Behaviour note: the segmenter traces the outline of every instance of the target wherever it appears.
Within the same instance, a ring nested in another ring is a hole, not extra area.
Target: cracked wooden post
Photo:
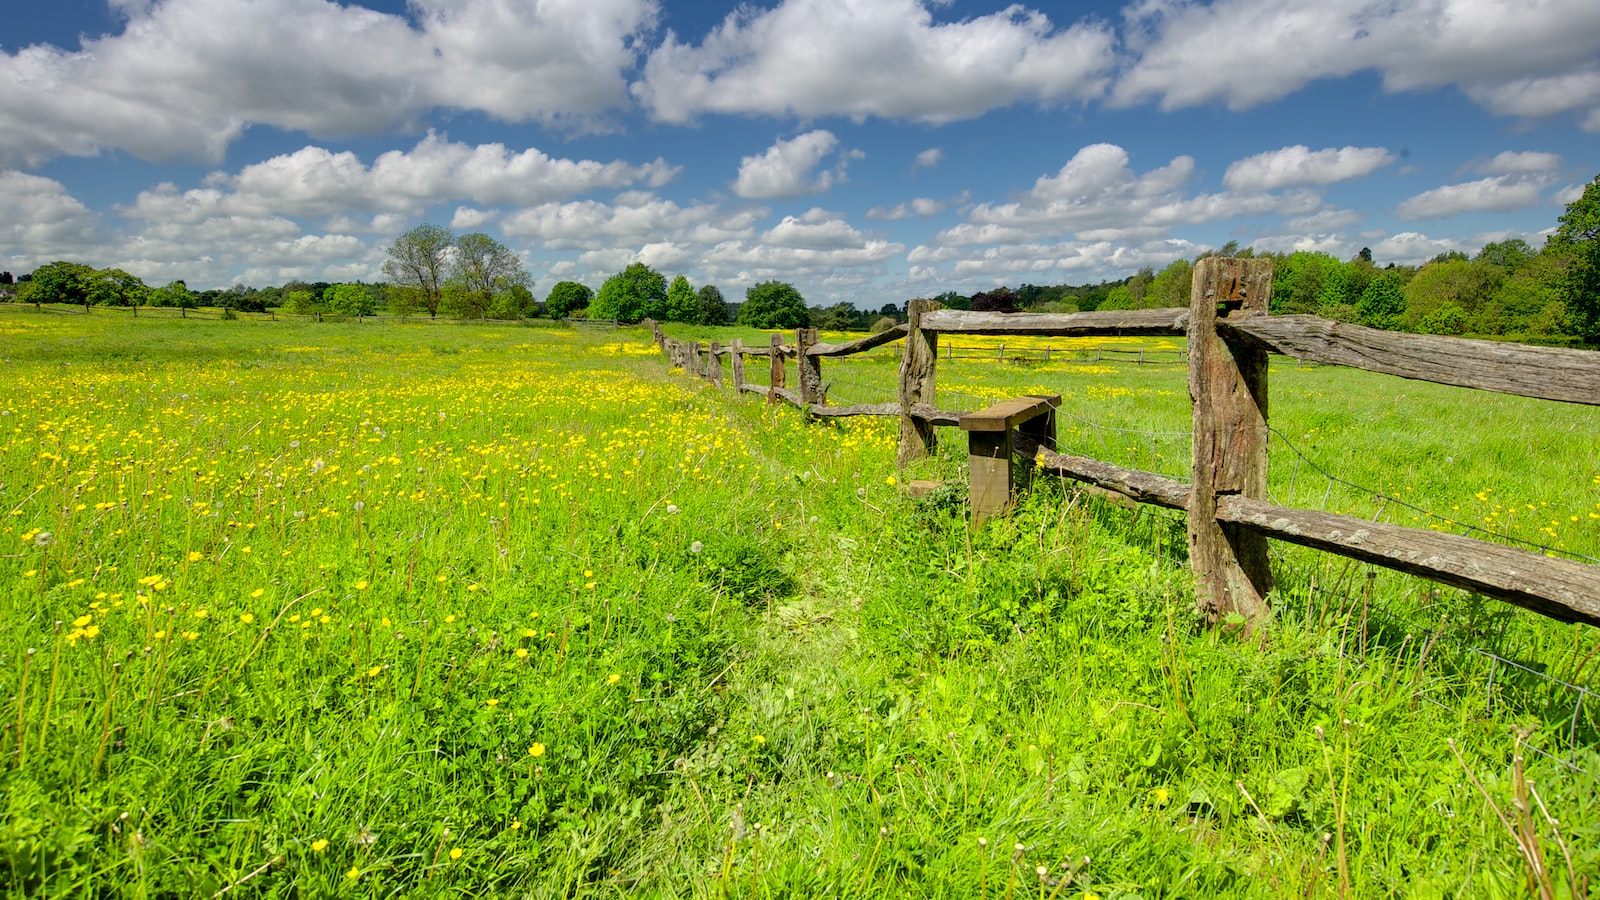
[[[1257,500],[1266,499],[1267,469],[1267,351],[1239,340],[1225,341],[1217,330],[1219,316],[1233,320],[1268,314],[1272,277],[1271,259],[1210,258],[1199,261],[1194,270],[1188,331],[1188,384],[1193,406],[1192,482],[1188,514],[1188,547],[1196,580],[1198,609],[1212,625],[1238,613],[1252,630],[1268,621],[1272,612],[1266,597],[1272,585],[1266,537],[1217,520],[1218,497],[1232,495]]]
[[[785,386],[785,375],[782,351],[782,335],[772,333],[770,343],[770,387],[773,389],[768,391],[768,405],[774,405],[781,401],[775,390]]]
[[[928,421],[914,417],[910,412],[918,404],[934,405],[938,348],[938,334],[920,329],[922,314],[942,306],[934,301],[918,299],[908,302],[908,326],[899,373],[900,435],[897,464],[902,467],[911,461],[928,456],[936,450],[937,442],[935,427]]]
[[[741,392],[745,384],[744,359],[744,349],[742,339],[737,338],[732,341],[730,349],[730,360],[734,387],[736,394]]]
[[[808,355],[808,350],[818,342],[818,328],[797,328],[796,337],[798,379],[799,394],[805,407],[808,411],[811,404],[825,404],[821,389],[821,358]]]
[[[720,389],[723,385],[723,376],[722,365],[720,356],[721,350],[720,342],[713,340],[709,344],[710,359],[709,357],[710,381]]]

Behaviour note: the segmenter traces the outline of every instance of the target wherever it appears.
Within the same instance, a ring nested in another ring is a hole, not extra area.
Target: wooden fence
[[[1600,625],[1600,567],[1457,535],[1272,504],[1267,501],[1267,357],[1275,352],[1313,363],[1348,366],[1407,378],[1543,399],[1600,406],[1600,353],[1448,337],[1394,333],[1307,316],[1268,316],[1273,268],[1267,259],[1207,258],[1196,264],[1189,307],[1062,314],[990,313],[941,309],[929,301],[912,301],[907,325],[842,344],[819,344],[816,329],[799,329],[791,345],[775,334],[767,346],[686,342],[668,338],[651,322],[655,340],[674,365],[723,385],[723,360],[729,361],[734,389],[797,405],[815,417],[882,415],[900,419],[900,465],[934,451],[938,425],[974,424],[972,416],[1004,419],[1006,440],[999,445],[985,426],[964,429],[1029,459],[1035,467],[1149,504],[1184,511],[1199,608],[1213,623],[1238,613],[1253,627],[1270,615],[1269,538],[1307,546],[1493,597],[1562,621]],[[998,407],[976,413],[941,411],[934,404],[940,335],[1071,336],[1185,336],[1193,428],[1190,482],[1053,450]],[[821,375],[823,360],[858,353],[903,340],[897,402],[828,406]],[[770,386],[745,381],[746,360],[766,356],[771,371]],[[796,391],[787,387],[786,360],[796,360]],[[974,467],[974,497],[980,493]]]

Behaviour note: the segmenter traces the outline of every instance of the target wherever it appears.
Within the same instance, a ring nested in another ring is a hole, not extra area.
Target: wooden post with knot
[[[775,390],[785,386],[785,369],[782,352],[782,335],[772,333],[770,343],[770,385],[773,390],[768,391],[768,405],[775,405],[781,401]]]
[[[930,300],[914,299],[908,305],[908,326],[899,373],[900,435],[897,464],[903,467],[910,461],[928,456],[936,450],[937,439],[934,425],[912,415],[913,408],[920,404],[933,405],[935,395],[938,337],[937,333],[921,330],[921,319],[924,313],[941,308],[941,304]]]
[[[1192,479],[1187,521],[1190,560],[1196,579],[1198,609],[1212,624],[1239,616],[1248,631],[1266,622],[1272,613],[1266,597],[1272,586],[1266,536],[1217,519],[1218,498],[1232,496],[1264,501],[1267,487],[1267,351],[1240,338],[1227,339],[1218,330],[1219,319],[1231,322],[1268,314],[1272,280],[1272,260],[1210,257],[1198,262],[1193,273],[1188,341],[1188,384],[1193,406]]]
[[[799,392],[802,402],[807,411],[812,404],[825,404],[821,387],[821,358],[808,355],[809,349],[818,342],[818,328],[799,328],[796,333],[796,348]]]

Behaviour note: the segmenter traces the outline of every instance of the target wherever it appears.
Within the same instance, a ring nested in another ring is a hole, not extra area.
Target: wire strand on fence
[[[1462,522],[1452,518],[1440,515],[1402,499],[1356,483],[1332,474],[1324,469],[1304,453],[1280,431],[1269,426],[1268,431],[1294,453],[1299,460],[1329,481],[1329,487],[1324,496],[1323,505],[1324,511],[1331,492],[1333,484],[1337,483],[1366,494],[1385,503],[1393,503],[1439,522],[1510,543],[1552,554],[1587,562],[1600,564],[1600,558],[1547,545]]]

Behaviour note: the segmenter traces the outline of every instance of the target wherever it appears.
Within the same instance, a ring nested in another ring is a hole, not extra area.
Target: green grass
[[[1567,748],[1559,696],[1504,671],[1487,715],[1481,657],[1377,621],[1389,613],[1508,647],[1557,676],[1587,681],[1596,635],[1312,554],[1284,553],[1278,622],[1261,645],[1195,627],[1177,520],[1109,507],[1042,480],[1014,515],[971,533],[954,488],[929,503],[907,500],[897,483],[914,474],[959,480],[963,452],[952,432],[940,457],[896,473],[892,421],[815,425],[670,373],[641,330],[596,334],[502,326],[398,327],[45,316],[0,315],[0,611],[0,887],[17,896],[814,896],[1046,897],[1525,896],[1527,867],[1488,803],[1511,810],[1513,732],[1595,774],[1592,721]],[[1597,500],[1594,413],[1289,365],[1273,368],[1274,423],[1331,472],[1442,509],[1531,503],[1568,549],[1594,554]],[[1047,387],[1087,421],[1144,432],[1188,429],[1182,370],[1170,366],[1098,372],[952,360],[940,381],[980,399]],[[1600,795],[1594,778],[1530,753],[1527,771],[1582,876],[1600,874]],[[1097,456],[1182,470],[1186,441],[1122,436],[1062,419],[1062,442]],[[825,365],[823,378],[888,389],[894,347]],[[1274,491],[1319,506],[1327,485],[1303,483],[1274,455]],[[1547,825],[1541,847],[1558,884],[1569,884],[1567,862]]]

